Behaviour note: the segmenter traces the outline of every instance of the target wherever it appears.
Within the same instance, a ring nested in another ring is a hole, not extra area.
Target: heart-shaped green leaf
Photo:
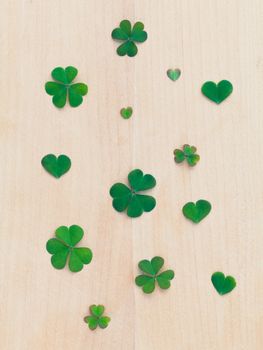
[[[74,247],[74,251],[80,261],[84,264],[89,264],[91,262],[92,258],[92,252],[89,248],[83,247],[79,247],[81,248],[76,247],[75,249]]]
[[[190,155],[186,157],[187,161],[190,166],[195,166],[200,159],[200,156],[196,154],[191,154],[193,155]]]
[[[174,81],[178,80],[181,74],[181,73],[180,69],[168,69],[167,72],[167,76],[173,81]]]
[[[154,276],[155,274],[155,272],[151,262],[150,261],[145,259],[145,260],[140,261],[138,265],[138,266],[140,269],[140,270],[149,275]]]
[[[186,143],[183,147],[183,150],[186,157],[189,156],[194,155],[192,154],[196,153],[197,149],[195,146],[191,146],[187,144]]]
[[[169,280],[165,279],[162,278],[158,276],[157,279],[156,278],[158,284],[161,289],[167,289],[169,288],[171,284]]]
[[[70,250],[68,246],[67,246],[62,242],[58,241],[57,239],[53,238],[48,241],[46,247],[47,251],[51,254],[52,254],[51,261],[52,265],[57,269],[62,269],[65,267]]]
[[[64,69],[61,67],[56,67],[56,68],[52,70],[51,75],[53,79],[60,82],[64,84],[67,84],[68,83],[66,74],[65,69]]]
[[[69,66],[65,68],[65,69],[61,67],[56,67],[56,68],[52,70],[51,74],[53,79],[60,82],[64,84],[69,84],[74,80],[78,73],[78,71],[75,67]]]
[[[83,268],[83,264],[81,260],[76,253],[75,249],[72,249],[71,252],[69,260],[69,267],[70,271],[74,272],[78,272],[82,270]]]
[[[143,285],[142,289],[144,293],[148,294],[152,293],[155,289],[155,278],[149,278],[148,282],[147,282]]]
[[[138,49],[134,42],[130,41],[127,41],[125,42],[117,48],[117,52],[119,56],[123,56],[128,55],[129,57],[133,57],[137,54],[138,50]]]
[[[213,284],[213,285],[219,294],[222,295],[226,294],[232,291],[236,286],[236,282],[233,276],[225,276],[224,273],[220,272],[216,272],[212,275],[211,280]]]
[[[67,82],[69,84],[75,79],[78,73],[78,71],[75,67],[71,66],[69,66],[65,68],[65,70]]]
[[[127,36],[128,38],[131,34],[131,32],[132,26],[131,28],[131,23],[130,21],[126,19],[127,20],[122,20],[120,23],[120,28]],[[114,35],[113,37],[115,38]]]
[[[71,166],[71,162],[70,158],[65,155],[60,155],[57,157],[53,154],[49,154],[45,156],[42,159],[41,163],[45,170],[55,177],[59,178],[67,172],[68,172]]]
[[[143,175],[143,172],[139,169],[135,169],[129,173],[128,178],[130,185],[134,191],[144,191],[152,188],[155,187],[156,183],[156,181],[154,177],[152,175],[148,174]]]
[[[65,106],[67,98],[67,88],[63,87],[59,93],[53,96],[52,101],[54,105],[58,108],[63,108]]]
[[[143,208],[139,200],[137,195],[132,195],[132,196],[128,204],[127,213],[128,216],[134,218],[141,216],[143,213]]]
[[[129,119],[132,115],[133,111],[132,107],[128,107],[126,108],[122,108],[120,112],[121,116],[125,119]]]
[[[73,225],[69,227],[69,228],[65,226],[60,226],[60,227],[56,229],[55,234],[58,239],[66,243],[68,246],[73,247],[83,238],[84,232],[82,228],[80,226],[76,225]]]
[[[69,102],[71,107],[77,107],[83,102],[83,98],[82,96],[86,95],[88,92],[88,86],[85,84],[81,83],[77,83],[72,85],[69,87]]]
[[[84,322],[88,324],[90,330],[95,330],[97,328],[98,324],[98,318],[94,316],[87,316],[84,318]]]
[[[110,190],[110,194],[113,198],[113,200],[112,204],[115,210],[116,210],[119,212],[120,212],[124,211],[127,207],[131,199],[132,195],[131,190],[125,185],[121,183],[117,183],[113,185]]]
[[[136,198],[139,202],[144,212],[148,212],[152,211],[155,207],[156,205],[156,201],[154,197],[148,195],[144,195],[136,194]]]
[[[65,85],[57,82],[55,82],[51,81],[46,83],[45,88],[47,93],[52,96],[62,94],[62,91],[66,90]]]
[[[203,219],[210,213],[211,209],[211,205],[208,201],[204,200],[198,200],[196,203],[190,202],[184,205],[183,209],[183,213],[185,217],[189,219],[195,223],[198,223]]]
[[[101,317],[103,314],[105,310],[105,307],[102,305],[92,305],[91,304],[90,309],[91,314],[97,317]]]
[[[163,272],[161,273],[160,273],[158,277],[165,279],[172,280],[174,277],[174,271],[172,270],[167,270]]]
[[[163,267],[164,263],[164,259],[162,257],[156,256],[155,257],[151,259],[151,265],[154,271],[154,275],[155,274],[159,273],[160,269]]]
[[[101,329],[106,329],[104,328],[108,327],[108,325],[111,319],[109,318],[111,317],[104,316],[102,317],[100,317],[98,321],[98,324]]]
[[[147,40],[147,32],[144,31],[144,24],[140,22],[136,22],[133,27],[131,35],[130,40],[141,43]]]
[[[185,155],[183,151],[179,149],[175,149],[174,152],[174,156],[175,162],[179,164],[183,162],[185,159]]]
[[[233,89],[232,83],[226,80],[222,80],[217,84],[211,81],[208,81],[204,83],[201,90],[204,95],[211,100],[216,103],[219,104],[223,101],[232,93]]]

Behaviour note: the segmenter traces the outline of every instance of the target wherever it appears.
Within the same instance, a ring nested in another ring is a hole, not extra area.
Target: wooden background
[[[2,0],[0,7],[0,149],[1,156],[0,189],[1,240],[0,251],[0,325],[1,350],[80,350],[84,349],[133,350],[263,350],[263,260],[262,256],[263,234],[263,93],[263,4],[260,0]],[[108,192],[113,183],[126,181],[128,171],[138,167],[156,177],[158,186],[151,191],[157,200],[157,208],[152,212],[134,220],[113,210]],[[86,232],[82,244],[93,249],[94,259],[81,273],[73,274],[67,269],[59,271],[52,268],[45,244],[59,225],[81,225]],[[88,83],[89,93],[80,107],[57,110],[43,89],[53,67],[72,65],[79,69],[78,81]],[[165,257],[165,267],[175,269],[175,278],[170,289],[146,295],[134,284],[138,260],[159,255]],[[111,39],[111,31],[125,18],[143,21],[149,37],[134,58],[120,57],[116,54],[117,43]],[[216,81],[229,79],[234,85],[234,93],[219,106],[202,97],[200,90],[202,83],[208,80]],[[57,181],[41,168],[41,158],[48,153],[67,154],[72,160],[71,171]],[[183,217],[181,209],[184,204],[201,198],[209,200],[213,206],[211,214],[198,225],[194,225]],[[92,303],[103,303],[112,319],[108,329],[91,332],[83,321]],[[197,146],[202,161],[194,168],[174,164],[173,149],[185,143]],[[219,270],[235,276],[238,287],[229,295],[220,298],[210,282],[211,273]],[[166,70],[174,67],[183,70],[180,79],[174,83],[167,78]],[[130,120],[123,120],[118,111],[129,104],[135,111]]]

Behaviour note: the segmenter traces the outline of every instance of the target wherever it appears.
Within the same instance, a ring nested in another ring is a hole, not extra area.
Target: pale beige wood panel
[[[135,0],[63,0],[2,0],[0,7],[0,135],[1,169],[0,322],[1,350],[79,350],[83,348],[133,350],[157,349],[204,350],[261,350],[263,346],[263,260],[262,256],[263,234],[263,186],[262,182],[263,132],[263,98],[262,94],[263,60],[263,3],[258,0],[200,0]],[[158,198],[155,211],[134,220],[114,212],[108,192],[114,182],[125,181],[129,171],[137,167],[156,176],[157,186],[152,192]],[[56,271],[51,266],[44,246],[59,225],[82,225],[86,233],[82,243],[94,251],[94,261],[79,274],[71,274],[68,270]],[[78,109],[67,107],[59,112],[43,89],[52,69],[58,66],[75,65],[79,70],[78,80],[89,84],[89,95]],[[134,284],[138,261],[156,255],[164,256],[166,267],[175,269],[176,277],[169,291],[145,295]],[[110,38],[111,31],[124,18],[143,21],[149,36],[134,59],[122,58],[115,54],[117,45]],[[234,85],[234,94],[219,107],[202,97],[199,88],[205,80],[229,79]],[[72,170],[58,181],[54,179],[41,169],[40,160],[46,153],[67,154],[72,158]],[[202,198],[210,200],[214,208],[208,218],[198,225],[193,225],[182,216],[181,209],[184,203]],[[82,320],[92,303],[103,303],[112,319],[109,329],[90,332]],[[197,145],[202,161],[193,169],[174,164],[173,149],[185,143]],[[229,296],[218,296],[210,283],[210,276],[217,269],[236,277],[238,286]],[[183,75],[173,84],[166,76],[166,69],[180,67]],[[119,114],[120,107],[132,105],[135,113],[129,121],[122,120]]]

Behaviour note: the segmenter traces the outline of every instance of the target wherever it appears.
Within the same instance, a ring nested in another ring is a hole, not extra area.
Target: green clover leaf
[[[83,83],[78,83],[72,84],[73,80],[77,77],[78,71],[75,67],[69,66],[65,68],[60,67],[56,67],[51,73],[52,78],[56,81],[50,81],[45,84],[45,90],[49,95],[53,96],[52,101],[54,105],[58,108],[63,108],[66,103],[67,97],[68,95],[70,106],[72,107],[76,107],[80,105],[83,101],[83,96],[88,93],[88,86]]]
[[[119,212],[124,212],[127,208],[127,215],[132,218],[141,216],[145,212],[149,212],[155,208],[156,204],[156,200],[152,196],[146,195],[138,194],[138,192],[154,188],[156,184],[156,180],[151,174],[145,174],[139,169],[135,169],[129,173],[128,177],[129,183],[131,188],[121,183],[117,183],[112,186],[110,190],[110,194],[113,199],[112,204],[115,210]]]
[[[224,273],[220,272],[216,272],[211,276],[211,280],[214,287],[220,295],[224,295],[231,292],[236,286],[236,282],[234,277],[230,276],[225,276]]]
[[[183,207],[182,210],[185,217],[195,223],[198,223],[204,219],[210,212],[212,208],[211,204],[207,201],[202,199],[200,201],[199,199],[196,203],[190,202],[186,203]]]
[[[174,150],[174,158],[176,163],[181,163],[185,160],[186,160],[189,166],[195,166],[200,159],[200,156],[197,154],[196,153],[197,150],[195,146],[191,146],[187,144],[186,144],[183,146],[183,150],[177,149]]]
[[[231,82],[227,80],[223,80],[218,83],[216,85],[216,83],[212,81],[208,81],[203,84],[201,90],[203,94],[204,95],[209,99],[217,104],[219,104],[227,98],[233,91],[233,86]]]
[[[63,175],[68,172],[71,166],[71,162],[70,158],[65,155],[60,155],[57,157],[53,154],[48,154],[42,158],[41,163],[45,170],[49,173],[56,178],[60,178]]]
[[[53,238],[47,241],[46,248],[48,253],[52,254],[51,263],[55,269],[64,269],[69,256],[69,267],[70,271],[74,272],[78,272],[82,270],[84,265],[89,264],[92,259],[92,252],[89,248],[79,247],[75,247],[80,241],[83,237],[84,233],[83,229],[79,226],[75,225],[69,227],[61,226],[55,230],[55,234],[56,238]]]
[[[163,272],[159,273],[164,263],[164,258],[157,256],[153,258],[152,257],[151,261],[147,260],[143,260],[139,262],[138,267],[144,274],[140,275],[136,277],[135,282],[137,286],[142,287],[143,292],[148,294],[152,293],[155,289],[155,283],[157,280],[157,283],[161,289],[168,289],[170,286],[170,282],[174,277],[174,270],[167,270]]]
[[[120,113],[123,118],[124,119],[128,119],[132,116],[133,112],[133,111],[132,107],[128,107],[126,108],[122,108],[120,111]]]
[[[181,70],[179,69],[168,69],[167,72],[167,76],[173,81],[174,81],[178,80],[181,74]]]
[[[113,30],[111,35],[114,40],[123,41],[123,42],[117,49],[117,53],[119,56],[123,56],[128,55],[129,57],[133,57],[137,54],[138,50],[136,45],[135,42],[140,43],[141,43],[147,40],[147,33],[144,29],[144,24],[140,22],[136,22],[133,27],[132,29],[131,24],[132,23],[128,20],[123,20],[122,22],[121,20],[119,27]]]
[[[91,315],[85,317],[84,320],[88,325],[90,329],[91,330],[95,330],[98,326],[103,329],[107,327],[111,319],[109,318],[111,317],[103,316],[105,309],[106,308],[102,305],[91,305],[89,309],[90,309],[90,313]]]

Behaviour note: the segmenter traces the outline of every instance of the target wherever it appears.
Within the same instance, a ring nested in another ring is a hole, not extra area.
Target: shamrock
[[[220,272],[216,272],[212,275],[211,280],[214,287],[220,295],[223,295],[228,293],[232,291],[236,286],[236,282],[233,276],[225,276],[224,273]]]
[[[67,96],[68,95],[71,107],[76,107],[80,105],[83,100],[83,96],[87,94],[88,90],[88,86],[83,83],[78,83],[72,84],[72,82],[78,74],[78,70],[75,67],[69,66],[65,68],[60,67],[56,67],[51,73],[52,77],[56,82],[50,81],[45,84],[45,90],[49,95],[53,96],[52,101],[55,106],[59,108],[63,108],[66,104]]]
[[[107,327],[111,319],[109,318],[111,317],[103,316],[102,316],[104,312],[105,308],[103,305],[91,305],[89,309],[90,309],[91,316],[86,316],[84,319],[84,320],[88,325],[90,329],[91,330],[95,330],[97,327],[98,326],[103,329]]]
[[[110,194],[113,199],[112,204],[115,210],[119,212],[124,212],[127,208],[127,215],[130,217],[137,217],[141,216],[145,212],[149,212],[155,208],[156,202],[155,198],[151,196],[138,194],[139,191],[144,191],[153,188],[156,184],[156,180],[152,175],[148,174],[143,175],[143,172],[139,169],[135,169],[128,174],[128,178],[131,188],[121,183],[117,183],[112,186],[110,190]]]
[[[51,262],[54,268],[59,269],[63,269],[65,266],[69,256],[69,269],[73,272],[80,272],[83,268],[83,264],[89,264],[92,259],[92,252],[89,248],[79,247],[75,247],[78,242],[83,238],[84,232],[81,226],[73,225],[69,227],[64,226],[60,226],[55,232],[56,238],[49,239],[46,245],[46,249],[51,255],[52,253]]]
[[[167,270],[159,274],[159,272],[162,267],[164,263],[164,258],[157,256],[150,260],[144,260],[140,261],[138,265],[140,270],[145,273],[136,277],[135,282],[137,286],[142,287],[143,292],[148,294],[153,292],[155,288],[155,284],[156,280],[161,289],[168,289],[170,286],[170,282],[174,277],[174,270]]]
[[[174,158],[176,163],[181,163],[186,159],[189,166],[195,166],[200,159],[200,156],[197,154],[195,154],[197,150],[195,146],[191,146],[187,144],[186,143],[183,147],[183,150],[177,149],[174,150]]]
[[[147,32],[144,31],[144,24],[140,22],[136,22],[132,28],[129,20],[124,20],[120,22],[119,28],[116,28],[113,30],[111,35],[113,39],[120,41],[124,41],[124,43],[120,45],[117,49],[117,52],[119,56],[123,56],[127,55],[130,57],[132,57],[136,55],[138,51],[137,47],[135,43],[136,42],[142,43],[143,42],[147,40]]]

